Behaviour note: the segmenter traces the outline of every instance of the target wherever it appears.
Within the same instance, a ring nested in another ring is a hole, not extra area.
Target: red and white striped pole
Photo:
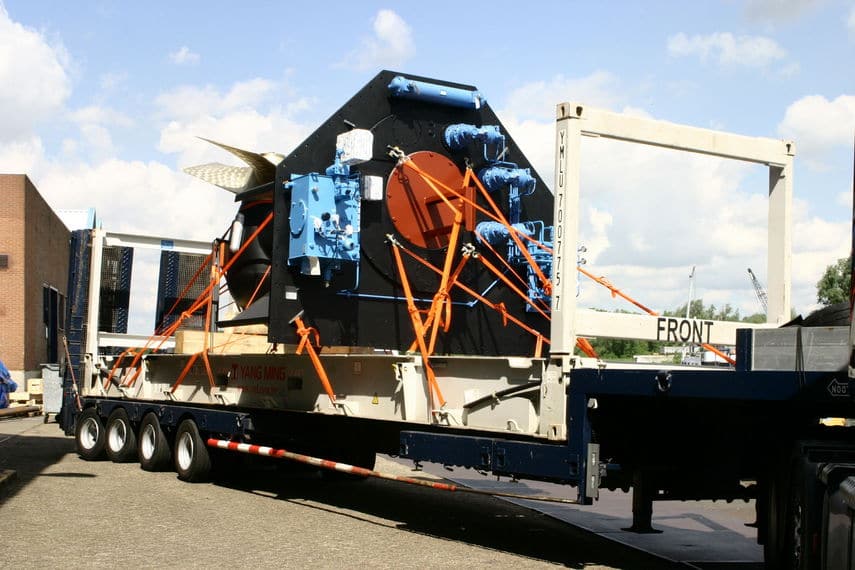
[[[278,449],[269,447],[212,438],[208,438],[207,443],[209,447],[249,454],[285,459],[324,469],[366,477],[372,477],[426,487],[442,491],[457,492],[537,501],[570,504],[578,504],[577,500],[565,498],[544,496],[535,496],[462,487],[454,484],[436,482],[402,476],[383,473],[347,464],[291,452],[284,449]]]

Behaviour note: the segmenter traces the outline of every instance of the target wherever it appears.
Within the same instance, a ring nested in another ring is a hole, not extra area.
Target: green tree
[[[651,354],[655,354],[661,351],[662,343],[649,341],[626,339],[596,338],[591,340],[591,344],[600,358],[610,360],[631,361],[635,355]]]
[[[823,305],[829,305],[842,302],[849,300],[850,288],[850,257],[839,259],[836,263],[829,265],[821,278],[817,283],[817,302]]]
[[[721,308],[717,308],[714,304],[708,305],[704,305],[702,299],[694,299],[691,304],[690,318],[710,320],[727,321],[738,321],[743,320],[740,315],[739,310],[734,308],[729,304],[725,304]],[[686,304],[684,304],[672,311],[665,311],[663,315],[673,317],[684,318],[686,315]]]

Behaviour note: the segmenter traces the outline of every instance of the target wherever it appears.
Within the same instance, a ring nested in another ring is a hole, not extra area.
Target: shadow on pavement
[[[437,491],[393,482],[373,479],[361,481],[333,480],[306,469],[284,470],[269,468],[218,477],[216,484],[346,516],[376,524],[388,525],[391,520],[398,529],[565,565],[572,568],[583,568],[589,565],[602,565],[630,570],[684,568],[648,554],[620,545],[537,512],[493,498]]]
[[[39,476],[64,477],[74,478],[81,477],[91,477],[92,475],[84,473],[59,473],[41,474],[46,468],[58,462],[65,456],[74,452],[74,439],[63,436],[57,425],[57,437],[47,437],[43,435],[27,435],[27,424],[15,424],[11,422],[29,422],[33,427],[42,425],[42,420],[36,417],[26,420],[21,419],[0,421],[0,470],[8,469],[16,471],[16,478],[3,488],[0,498],[0,506]],[[9,429],[23,426],[24,429]]]
[[[545,514],[490,497],[444,492],[387,481],[373,479],[358,481],[326,477],[309,468],[279,463],[254,461],[240,464],[229,473],[218,473],[213,483],[219,486],[290,502],[308,509],[316,509],[378,525],[391,526],[407,531],[577,568],[595,565],[628,570],[686,568],[555,519]],[[4,422],[0,422],[0,470],[11,469],[17,471],[17,479],[0,498],[0,507],[38,477],[86,479],[97,475],[73,471],[44,473],[46,469],[74,452],[74,440],[61,435],[58,428],[56,437],[39,434],[27,435],[27,425],[14,431]],[[728,570],[743,570],[761,568],[758,564],[724,563],[711,562],[687,567]],[[667,533],[670,527],[659,524]],[[703,539],[700,530],[695,540]]]

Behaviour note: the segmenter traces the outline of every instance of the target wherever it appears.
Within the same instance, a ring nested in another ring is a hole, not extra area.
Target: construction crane
[[[767,293],[751,269],[752,268],[747,268],[755,293],[764,313],[768,313],[768,304]]]

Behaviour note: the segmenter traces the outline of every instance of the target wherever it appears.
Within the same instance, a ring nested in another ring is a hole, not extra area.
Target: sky
[[[182,173],[184,167],[211,161],[233,163],[229,155],[196,138],[205,137],[250,150],[287,154],[382,68],[477,86],[549,187],[553,174],[555,104],[565,101],[694,126],[795,141],[792,292],[795,311],[805,313],[816,307],[816,284],[826,266],[850,252],[855,124],[855,2],[848,0],[755,0],[614,2],[532,1],[522,10],[518,2],[464,3],[438,0],[428,3],[159,1],[138,2],[82,1],[70,6],[61,0],[0,0],[0,172],[28,174],[54,209],[95,208],[106,230],[209,240],[223,233],[234,215],[233,195]],[[580,237],[588,267],[658,312],[686,303],[691,269],[695,265],[695,297],[719,306],[728,302],[744,315],[760,312],[746,269],[766,282],[767,171],[765,167],[587,138],[582,147]],[[580,306],[631,309],[592,283],[583,283]],[[150,304],[155,286],[136,292]]]

